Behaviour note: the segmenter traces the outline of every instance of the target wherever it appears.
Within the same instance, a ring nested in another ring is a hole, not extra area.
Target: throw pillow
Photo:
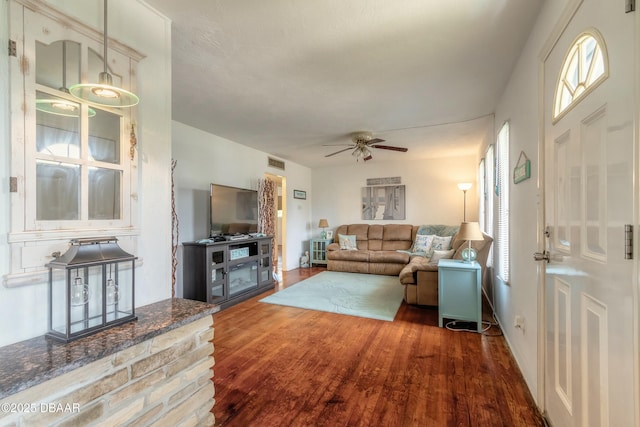
[[[435,251],[436,250],[450,250],[451,248],[451,244],[452,236],[444,236],[446,237],[438,236],[434,236],[433,241],[431,247],[431,252]]]
[[[434,250],[429,262],[432,265],[437,265],[440,259],[452,259],[455,252],[455,250],[451,249],[449,250]]]
[[[346,235],[338,234],[340,249],[347,250],[357,250],[356,237],[355,235]]]
[[[430,253],[432,244],[435,235],[416,235],[416,238],[412,250],[413,253],[418,253],[422,252],[425,253]]]

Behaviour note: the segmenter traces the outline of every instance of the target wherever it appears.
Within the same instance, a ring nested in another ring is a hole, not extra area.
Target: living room
[[[310,239],[319,236],[318,219],[327,218],[331,229],[343,224],[362,222],[359,198],[368,178],[400,177],[407,190],[406,219],[400,222],[411,224],[460,224],[463,214],[463,196],[456,183],[471,182],[475,185],[466,193],[466,213],[469,220],[479,220],[479,166],[504,122],[510,122],[510,172],[523,151],[531,160],[531,178],[511,186],[509,215],[511,235],[510,246],[511,278],[506,284],[494,276],[490,299],[512,354],[537,405],[544,406],[544,351],[540,343],[543,308],[539,291],[540,280],[539,267],[531,255],[544,248],[539,215],[545,190],[539,187],[541,152],[539,90],[540,52],[545,49],[571,11],[579,10],[582,1],[543,2],[535,23],[490,115],[482,117],[486,133],[475,142],[474,152],[446,151],[455,147],[447,146],[429,158],[414,159],[411,152],[394,154],[384,162],[357,162],[347,153],[350,163],[308,167],[267,150],[258,150],[176,120],[172,107],[172,36],[171,21],[144,2],[111,2],[110,36],[145,55],[138,63],[135,89],[141,100],[133,117],[136,135],[135,162],[139,175],[130,199],[137,203],[128,225],[114,232],[139,259],[136,269],[136,306],[142,306],[172,297],[171,160],[178,161],[174,172],[176,209],[179,220],[179,242],[193,241],[208,234],[208,190],[211,183],[254,189],[266,173],[285,178],[286,232],[284,270],[296,270]],[[0,347],[41,335],[46,331],[46,265],[52,252],[65,250],[75,230],[65,232],[30,230],[24,223],[24,181],[20,177],[16,193],[7,186],[1,189],[0,233],[9,237],[0,243],[0,276],[4,277],[0,292],[0,324],[3,330]],[[14,133],[21,103],[5,96],[0,103],[1,143],[0,157],[2,182],[12,182],[20,163],[13,157],[22,140]],[[102,29],[100,4],[72,5],[62,0],[45,2],[89,27]],[[0,4],[1,27],[0,42],[7,44],[19,32],[8,1]],[[0,62],[0,90],[13,94],[18,88],[11,78],[21,71],[16,59]],[[285,171],[267,166],[269,156],[285,161]],[[175,292],[181,296],[181,267],[179,262]],[[306,191],[306,199],[293,198],[293,190]],[[585,13],[587,22],[598,15],[590,9]],[[516,316],[523,320],[525,328],[513,326]],[[605,1],[585,0],[586,5],[600,4]],[[88,237],[95,228],[79,233]],[[638,331],[631,315],[628,322]],[[637,368],[637,356],[633,357],[633,366]]]

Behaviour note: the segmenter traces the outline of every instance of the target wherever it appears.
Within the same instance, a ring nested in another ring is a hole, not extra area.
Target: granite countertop
[[[132,321],[68,343],[60,343],[44,336],[37,337],[0,348],[0,400],[4,398],[44,382],[164,333],[188,324],[201,318],[219,311],[220,307],[197,301],[174,298],[136,308],[137,321]]]

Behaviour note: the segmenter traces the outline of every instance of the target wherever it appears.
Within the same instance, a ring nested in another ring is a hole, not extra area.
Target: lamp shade
[[[462,222],[458,234],[458,239],[472,241],[480,241],[485,240],[481,230],[478,222]]]
[[[472,183],[458,183],[457,185],[459,189],[460,190],[465,191],[469,190],[472,186]]]
[[[319,222],[318,227],[321,228],[325,228],[329,227],[329,225],[327,219],[320,219]]]

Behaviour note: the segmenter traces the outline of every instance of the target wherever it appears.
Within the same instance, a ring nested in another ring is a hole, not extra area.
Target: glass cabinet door
[[[209,293],[209,303],[225,298],[226,294],[225,285],[225,269],[224,250],[211,251],[210,255],[211,265],[210,264],[211,272],[211,277]]]
[[[260,266],[259,281],[260,285],[269,284],[271,281],[271,272],[272,268],[271,257],[271,246],[270,241],[265,241],[260,243]]]

